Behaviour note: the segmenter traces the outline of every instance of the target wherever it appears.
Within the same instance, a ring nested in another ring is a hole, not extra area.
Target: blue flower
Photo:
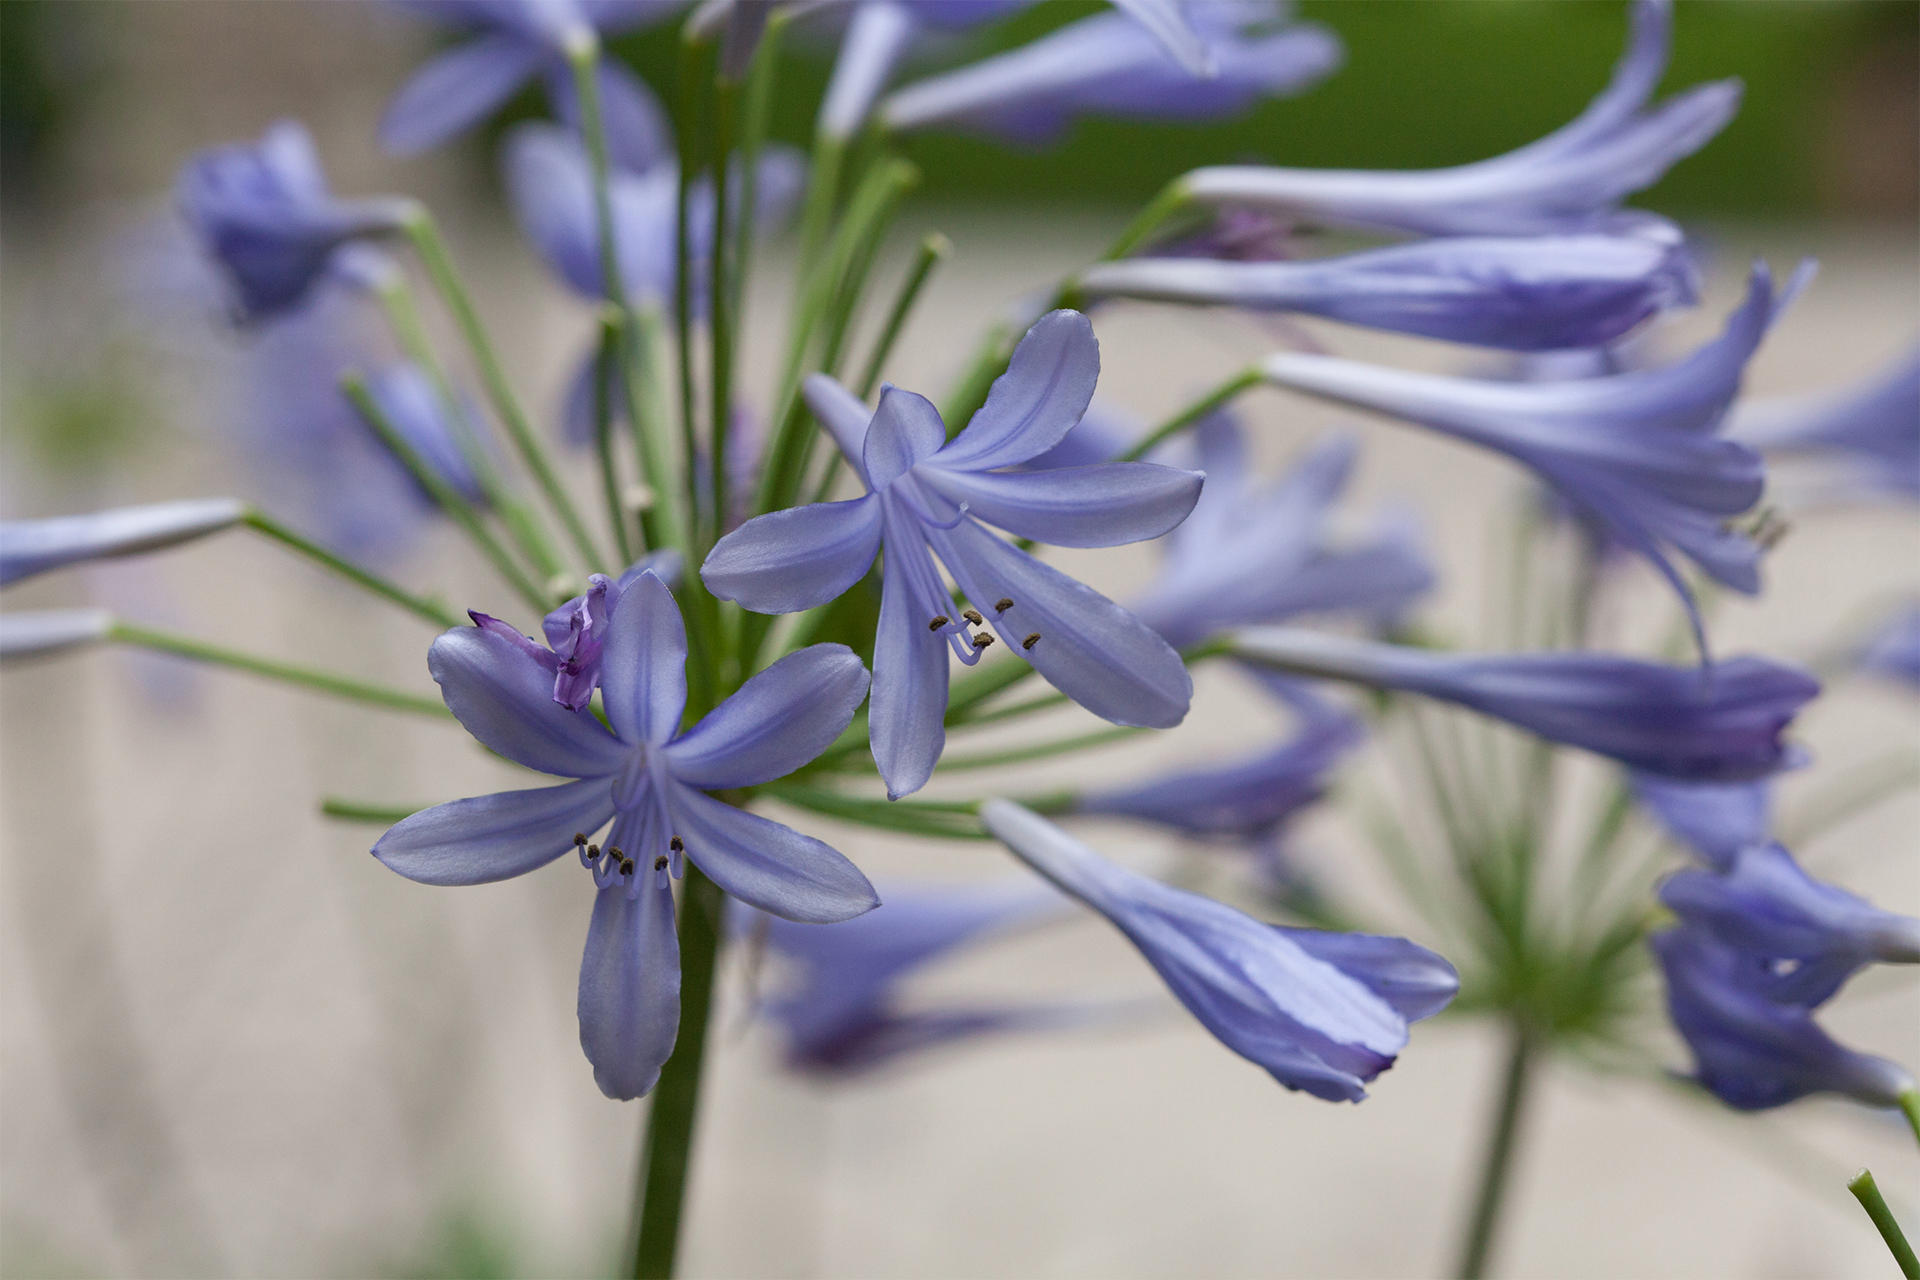
[[[572,42],[653,25],[685,6],[686,0],[393,0],[398,6],[470,31],[475,38],[440,54],[419,69],[391,102],[380,124],[380,140],[391,152],[408,154],[431,148],[467,130],[508,101],[531,79],[541,75],[557,113],[577,131],[583,123],[566,51]],[[636,169],[647,165],[666,148],[669,128],[649,89],[616,61],[603,57],[597,63],[599,98],[613,162]]]
[[[1197,257],[1138,258],[1098,264],[1078,276],[1078,288],[1087,295],[1317,315],[1349,324],[1518,351],[1595,347],[1613,341],[1663,309],[1695,301],[1695,270],[1676,229],[1661,223],[1628,234],[1593,233],[1520,237],[1447,237],[1312,261],[1220,261]]]
[[[1327,1100],[1360,1101],[1366,1083],[1391,1066],[1408,1039],[1408,1024],[1443,1010],[1457,991],[1457,974],[1443,958],[1402,938],[1273,927],[1205,897],[1172,888],[1109,863],[1047,821],[1011,802],[993,798],[980,809],[984,823],[1013,853],[1065,892],[1103,915],[1133,942],[1176,996],[1221,1043],[1267,1070],[1282,1084]]]
[[[1305,221],[1423,235],[1535,234],[1618,224],[1634,218],[1618,213],[1621,200],[1656,181],[1671,165],[1705,145],[1726,125],[1738,107],[1742,88],[1732,80],[1696,86],[1647,111],[1647,102],[1664,73],[1669,55],[1671,15],[1668,0],[1640,0],[1633,12],[1633,35],[1610,83],[1581,116],[1554,133],[1502,156],[1453,168],[1400,172],[1309,170],[1251,166],[1209,167],[1190,172],[1182,181],[1190,199],[1202,204],[1266,209]]]
[[[0,614],[0,659],[9,661],[55,654],[105,640],[110,633],[112,618],[107,612],[97,609],[57,609],[49,610],[8,611]]]
[[[246,505],[235,498],[217,498],[176,501],[107,510],[90,514],[0,522],[0,587],[44,572],[92,560],[136,554],[167,548],[227,529],[246,517]]]
[[[1337,70],[1344,53],[1335,35],[1318,25],[1286,22],[1284,7],[1273,0],[1227,0],[1189,5],[1185,12],[1212,63],[1211,74],[1197,74],[1128,14],[1103,12],[1070,24],[1025,45],[959,69],[918,81],[892,93],[879,109],[882,122],[896,133],[928,127],[954,128],[1034,144],[1059,140],[1075,116],[1088,113],[1162,120],[1205,120],[1240,113],[1264,99],[1302,91]]]
[[[1637,773],[1631,779],[1633,795],[1673,837],[1716,869],[1726,869],[1743,849],[1767,842],[1771,828],[1771,782],[1767,779],[1728,783],[1701,783]]]
[[[1745,1111],[1776,1107],[1813,1093],[1833,1092],[1872,1106],[1893,1106],[1914,1084],[1913,1077],[1897,1064],[1845,1048],[1822,1031],[1805,1005],[1776,1001],[1765,992],[1769,969],[1765,961],[1722,944],[1698,929],[1683,927],[1659,932],[1649,939],[1666,977],[1669,1014],[1696,1059],[1694,1078],[1728,1105]]]
[[[1896,679],[1920,691],[1920,602],[1903,606],[1884,622],[1858,651],[1855,664],[1863,671]]]
[[[1028,461],[1057,443],[1083,415],[1099,373],[1098,347],[1085,316],[1058,310],[1033,325],[969,425],[951,441],[934,405],[917,395],[888,386],[872,414],[839,384],[820,374],[807,379],[805,397],[870,490],[862,498],[760,515],[720,540],[700,571],[711,591],[757,612],[786,614],[829,602],[861,579],[884,546],[885,562],[869,716],[873,754],[891,797],[913,793],[929,779],[943,747],[949,648],[968,665],[994,640],[987,625],[1056,687],[1097,715],[1119,724],[1169,727],[1185,717],[1193,685],[1178,654],[1157,634],[1111,601],[990,533],[986,526],[1068,547],[1110,546],[1156,537],[1183,520],[1199,497],[1201,474],[1141,462],[1035,472],[1000,470]],[[935,565],[937,554],[974,607],[958,608]]]
[[[330,193],[309,133],[298,122],[282,121],[270,126],[257,143],[225,146],[201,152],[184,166],[177,184],[177,198],[183,214],[208,252],[224,269],[234,289],[236,314],[243,320],[259,320],[289,311],[299,305],[334,263],[336,251],[349,242],[398,230],[412,207],[400,199],[341,200]]]
[[[1732,314],[1720,336],[1666,367],[1561,381],[1516,383],[1407,372],[1324,356],[1284,353],[1271,356],[1262,365],[1266,378],[1279,385],[1405,419],[1505,455],[1526,466],[1613,537],[1651,561],[1685,601],[1703,655],[1706,637],[1692,595],[1669,553],[1677,549],[1723,585],[1751,594],[1759,590],[1759,545],[1724,522],[1754,506],[1765,486],[1760,456],[1719,432],[1746,368],[1767,329],[1796,292],[1807,268],[1776,295],[1764,265],[1755,264],[1744,304]]]
[[[1920,502],[1920,347],[1856,385],[1819,395],[1744,402],[1733,410],[1728,435],[1766,454],[1827,464],[1832,472],[1830,488],[1834,497],[1873,496]]]
[[[706,792],[755,785],[786,775],[815,757],[847,727],[868,686],[864,666],[844,645],[817,645],[792,653],[761,672],[684,733],[686,634],[676,603],[660,579],[644,573],[623,593],[604,640],[601,687],[608,724],[555,703],[553,673],[513,641],[480,627],[449,630],[432,645],[428,665],[451,711],[481,744],[526,768],[575,780],[562,785],[458,800],[419,812],[390,829],[374,847],[375,857],[410,880],[439,885],[488,883],[533,871],[576,848],[597,889],[581,972],[579,1011],[582,1044],[601,1090],[613,1098],[633,1098],[650,1090],[678,1032],[679,967],[670,882],[688,858],[733,897],[783,918],[821,923],[848,919],[878,905],[872,886],[846,857],[819,841],[715,799]],[[587,842],[610,818],[613,824],[604,846]]]
[[[1783,734],[1801,707],[1819,693],[1819,683],[1799,669],[1757,657],[1726,658],[1705,669],[1677,667],[1597,652],[1535,652],[1499,655],[1446,653],[1281,627],[1248,628],[1233,635],[1233,653],[1299,673],[1417,694],[1463,706],[1554,742],[1587,750],[1651,774],[1696,781],[1728,782],[1758,778],[1800,762],[1800,753],[1783,742]]]
[[[468,613],[475,626],[507,639],[554,675],[553,701],[575,712],[586,707],[599,683],[608,627],[623,595],[645,573],[670,584],[679,576],[679,554],[668,550],[654,553],[629,567],[617,581],[602,574],[589,575],[589,590],[551,610],[543,620],[544,645],[497,618],[473,610]]]

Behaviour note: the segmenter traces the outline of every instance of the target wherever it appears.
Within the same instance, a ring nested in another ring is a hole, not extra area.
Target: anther
[[[993,635],[985,633],[972,635],[971,639],[973,646],[976,650],[982,650],[994,643]]]
[[[951,619],[945,615],[936,615],[929,621],[928,630],[937,632],[942,628],[950,624]]]
[[[683,852],[685,847],[683,840],[679,836],[675,835],[670,838],[669,845],[669,849],[675,853]]]
[[[588,842],[585,834],[576,832],[573,838],[574,847],[584,848]]]
[[[600,856],[602,851],[598,845],[594,844],[588,844],[585,848],[586,857],[591,861],[597,860]]]
[[[1022,646],[1023,650],[1031,650],[1037,643],[1042,638],[1040,633],[1035,632],[1026,636],[1022,642]]]
[[[635,863],[630,859],[622,859],[619,870],[621,875],[626,876],[632,876],[635,870]]]
[[[670,859],[665,855],[658,855],[655,860],[653,865],[656,872],[667,868]]]
[[[996,613],[1003,613],[1014,606],[1014,601],[1009,597],[1003,597],[998,600],[994,606]]]
[[[610,859],[622,861],[627,861],[626,857],[623,851],[616,846],[609,846],[606,851]]]
[[[962,611],[962,617],[969,623],[976,626],[983,624],[984,620],[981,614],[975,610],[970,608]]]

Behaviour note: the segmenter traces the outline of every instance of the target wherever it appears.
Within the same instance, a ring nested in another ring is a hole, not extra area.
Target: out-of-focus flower
[[[894,798],[924,786],[943,749],[949,648],[968,665],[993,641],[987,625],[1066,695],[1103,718],[1120,724],[1169,727],[1185,717],[1193,686],[1179,655],[1159,635],[1110,600],[993,535],[986,526],[1066,547],[1113,546],[1159,536],[1188,515],[1200,493],[1201,474],[1142,462],[1041,471],[1006,471],[1054,446],[1084,414],[1099,372],[1098,346],[1084,315],[1057,310],[1034,324],[969,425],[951,441],[934,405],[916,394],[888,386],[873,413],[831,378],[815,374],[804,384],[807,401],[870,490],[862,499],[806,506],[757,517],[721,539],[701,569],[710,591],[760,613],[788,613],[827,603],[863,577],[884,545],[885,557],[870,720],[873,755]],[[973,605],[957,607],[934,562],[938,554]]]
[[[1920,691],[1920,602],[1904,606],[1882,624],[1858,651],[1856,664],[1863,671],[1896,679]]]
[[[1694,1079],[1730,1106],[1747,1111],[1776,1107],[1813,1093],[1833,1092],[1872,1106],[1892,1106],[1915,1084],[1911,1075],[1897,1064],[1843,1047],[1822,1031],[1805,1005],[1775,1000],[1766,994],[1767,962],[1722,944],[1698,929],[1683,927],[1658,932],[1649,939],[1665,974],[1669,1015],[1695,1057]]]
[[[246,505],[235,498],[215,498],[167,502],[108,510],[90,514],[0,522],[0,587],[54,569],[87,561],[136,554],[167,548],[227,529],[245,517]]]
[[[1834,482],[1826,487],[1836,497],[1875,496],[1920,502],[1920,347],[1853,386],[1818,395],[1742,402],[1732,412],[1728,435],[1764,453],[1832,466]]]
[[[99,642],[108,636],[112,623],[111,615],[99,609],[63,609],[51,610],[8,611],[0,614],[0,660],[12,661],[40,656],[48,656]]]
[[[1776,294],[1764,265],[1755,264],[1745,299],[1717,338],[1664,367],[1566,381],[1517,383],[1414,373],[1324,356],[1284,353],[1267,357],[1261,368],[1272,383],[1396,416],[1503,454],[1526,466],[1618,540],[1652,562],[1684,599],[1703,653],[1705,636],[1690,590],[1669,555],[1669,547],[1683,553],[1719,582],[1751,595],[1759,590],[1759,545],[1725,523],[1759,501],[1765,482],[1758,453],[1718,432],[1748,364],[1766,331],[1804,281],[1807,267]]]
[[[1335,35],[1316,24],[1288,23],[1284,6],[1269,0],[1205,0],[1188,6],[1186,13],[1212,61],[1212,74],[1197,75],[1127,13],[1098,13],[1005,53],[909,85],[891,94],[879,109],[882,122],[895,132],[934,127],[962,129],[1033,144],[1058,140],[1076,115],[1087,114],[1166,120],[1204,120],[1236,114],[1267,98],[1303,91],[1337,69],[1344,53]]]
[[[1742,849],[1767,842],[1771,828],[1771,782],[1765,779],[1731,783],[1701,783],[1637,773],[1630,779],[1634,797],[1670,834],[1716,869],[1727,869]]]
[[[331,195],[309,133],[295,121],[280,121],[269,127],[257,143],[222,146],[198,153],[182,170],[175,192],[183,214],[210,255],[222,266],[234,290],[236,315],[242,320],[260,320],[290,311],[303,301],[335,260],[337,250],[352,241],[396,231],[405,223],[411,203],[395,198],[344,200]]]
[[[1407,1041],[1409,1023],[1441,1011],[1457,991],[1457,974],[1443,958],[1404,939],[1273,927],[1208,898],[1172,888],[1109,863],[1044,819],[1011,802],[993,798],[981,806],[982,821],[1013,853],[1068,894],[1105,916],[1133,942],[1180,1001],[1225,1045],[1269,1071],[1283,1085],[1329,1100],[1360,1101],[1367,1083],[1390,1066]]]
[[[1452,168],[1397,172],[1286,169],[1260,166],[1225,166],[1197,169],[1181,180],[1191,200],[1201,204],[1267,209],[1302,221],[1422,235],[1530,234],[1591,228],[1632,219],[1618,211],[1624,198],[1656,181],[1673,164],[1702,147],[1722,129],[1737,109],[1742,91],[1737,80],[1696,86],[1647,111],[1647,102],[1665,71],[1669,53],[1671,16],[1668,0],[1641,0],[1633,11],[1633,35],[1607,89],[1575,121],[1527,146],[1492,159]]]
[[[617,581],[603,574],[589,575],[589,591],[569,600],[548,613],[541,623],[545,644],[523,634],[504,621],[481,612],[468,611],[475,626],[504,637],[554,674],[553,701],[575,712],[587,707],[599,682],[608,625],[624,593],[643,574],[648,573],[671,584],[679,575],[679,553],[670,549],[647,556],[624,571]]]
[[[480,743],[526,768],[576,780],[552,787],[458,800],[419,812],[390,829],[374,847],[375,857],[410,880],[441,885],[486,883],[533,871],[575,848],[598,889],[581,972],[579,1011],[582,1045],[607,1096],[630,1099],[650,1091],[678,1033],[679,961],[670,883],[688,857],[729,895],[782,918],[821,923],[848,919],[878,905],[872,887],[853,864],[826,844],[711,797],[709,791],[756,785],[786,775],[817,756],[844,731],[867,689],[866,669],[844,645],[816,645],[791,654],[759,673],[684,733],[687,641],[679,610],[664,583],[644,573],[623,593],[603,640],[601,685],[608,724],[554,702],[554,675],[521,646],[487,629],[455,628],[436,639],[428,663],[451,711]],[[611,819],[613,824],[604,849],[587,838]]]
[[[1519,351],[1593,347],[1614,341],[1662,309],[1695,301],[1695,270],[1675,228],[1660,223],[1638,233],[1439,238],[1314,261],[1218,261],[1197,257],[1139,258],[1097,264],[1078,276],[1078,287],[1091,298],[1107,297],[1303,313],[1377,329]]]
[[[1417,694],[1466,707],[1554,742],[1601,754],[1645,773],[1698,781],[1738,781],[1761,777],[1798,762],[1800,754],[1782,740],[1784,732],[1803,705],[1819,693],[1818,681],[1794,667],[1749,655],[1722,660],[1705,669],[1677,667],[1597,652],[1534,652],[1500,655],[1443,653],[1290,628],[1248,628],[1232,634],[1232,652],[1248,661],[1268,663],[1298,673]]]
[[[687,0],[391,0],[396,6],[471,32],[474,38],[440,54],[420,68],[391,102],[380,124],[381,142],[391,151],[406,155],[431,148],[463,132],[499,108],[535,76],[542,77],[557,113],[577,131],[583,123],[567,54],[570,43],[654,25],[685,6]],[[602,56],[597,63],[598,92],[612,160],[626,167],[643,168],[665,150],[670,131],[652,93],[617,61]]]

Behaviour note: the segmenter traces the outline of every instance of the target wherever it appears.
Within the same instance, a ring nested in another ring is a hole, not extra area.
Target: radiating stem
[[[780,49],[790,17],[777,8],[768,18],[746,76],[739,152],[741,160],[741,192],[738,204],[740,212],[733,225],[730,308],[736,333],[744,329],[746,288],[755,236],[755,216],[758,200],[758,163],[767,132]]]
[[[323,816],[341,821],[391,826],[428,807],[424,805],[410,806],[382,805],[329,796],[323,798],[319,809]]]
[[[1916,1142],[1920,1142],[1920,1088],[1910,1087],[1899,1095],[1898,1104],[1915,1137]]]
[[[1466,1240],[1454,1275],[1461,1280],[1477,1280],[1484,1275],[1508,1184],[1530,1080],[1530,1068],[1535,1046],[1530,1029],[1517,1022],[1512,1030],[1510,1047],[1497,1101],[1493,1127],[1483,1159],[1481,1176]]]
[[[640,513],[642,528],[650,546],[661,546],[669,535],[689,558],[693,553],[691,524],[680,489],[671,481],[667,460],[662,448],[670,409],[664,398],[661,378],[669,361],[664,317],[656,303],[644,302],[623,317],[623,325],[631,323],[634,332],[623,339],[622,383],[637,457],[643,472],[642,481],[652,493],[651,505]]]
[[[1100,261],[1112,261],[1129,255],[1144,244],[1173,217],[1188,207],[1191,197],[1184,179],[1176,179],[1161,190],[1127,226],[1102,255]]]
[[[906,274],[857,384],[857,394],[864,400],[872,394],[886,362],[904,327],[905,323],[934,269],[952,254],[952,243],[945,235],[934,231],[921,240],[914,263]]]
[[[595,440],[608,518],[622,567],[632,562],[635,556],[621,495],[621,488],[613,442],[613,411],[610,382],[621,375],[620,351],[624,341],[625,327],[623,316],[616,311],[602,317],[601,337],[592,372]]]
[[[1138,735],[1147,730],[1126,726],[1109,726],[1069,737],[995,750],[943,757],[938,767],[942,773],[1000,766],[1097,748]]]
[[[366,569],[352,563],[293,531],[255,508],[249,508],[242,517],[242,523],[315,562],[332,572],[408,610],[432,625],[443,628],[461,625],[461,620],[440,603],[411,593]]]
[[[684,27],[678,54],[675,125],[678,154],[675,231],[675,322],[678,354],[682,441],[688,482],[687,528],[691,530],[695,524],[692,468],[698,449],[695,431],[695,380],[692,324],[693,272],[690,217],[692,185],[702,163],[698,145],[699,131],[695,128],[705,44]]]
[[[384,708],[444,717],[449,714],[440,699],[374,684],[343,675],[258,656],[115,619],[109,626],[105,639],[246,672],[328,694]]]
[[[1136,460],[1143,457],[1162,442],[1227,404],[1247,390],[1261,384],[1263,377],[1259,370],[1250,368],[1239,372],[1150,432],[1119,456],[1118,461]]]
[[[1889,1249],[1906,1280],[1920,1280],[1920,1262],[1879,1189],[1871,1172],[1865,1168],[1848,1183],[1848,1188],[1863,1207]]]
[[[730,154],[734,143],[740,86],[722,77],[714,88],[713,172],[714,202],[709,268],[710,410],[711,427],[709,435],[710,517],[703,545],[717,540],[724,529],[729,493],[728,439],[731,419],[734,332],[732,308],[733,294],[728,277],[728,225],[731,171]],[[750,210],[739,210],[742,220],[751,218]]]

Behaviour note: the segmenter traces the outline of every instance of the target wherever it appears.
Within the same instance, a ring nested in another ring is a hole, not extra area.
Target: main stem
[[[1505,1196],[1526,1098],[1535,1043],[1530,1029],[1517,1023],[1512,1030],[1512,1038],[1498,1101],[1498,1109],[1482,1165],[1482,1172],[1467,1237],[1454,1275],[1461,1280],[1479,1280],[1484,1274]]]
[[[636,1206],[632,1276],[637,1280],[666,1280],[674,1274],[687,1179],[691,1159],[705,1045],[724,911],[722,891],[689,861],[685,871],[679,930],[681,958],[681,1021],[675,1049],[665,1065],[654,1091],[637,1173]]]

